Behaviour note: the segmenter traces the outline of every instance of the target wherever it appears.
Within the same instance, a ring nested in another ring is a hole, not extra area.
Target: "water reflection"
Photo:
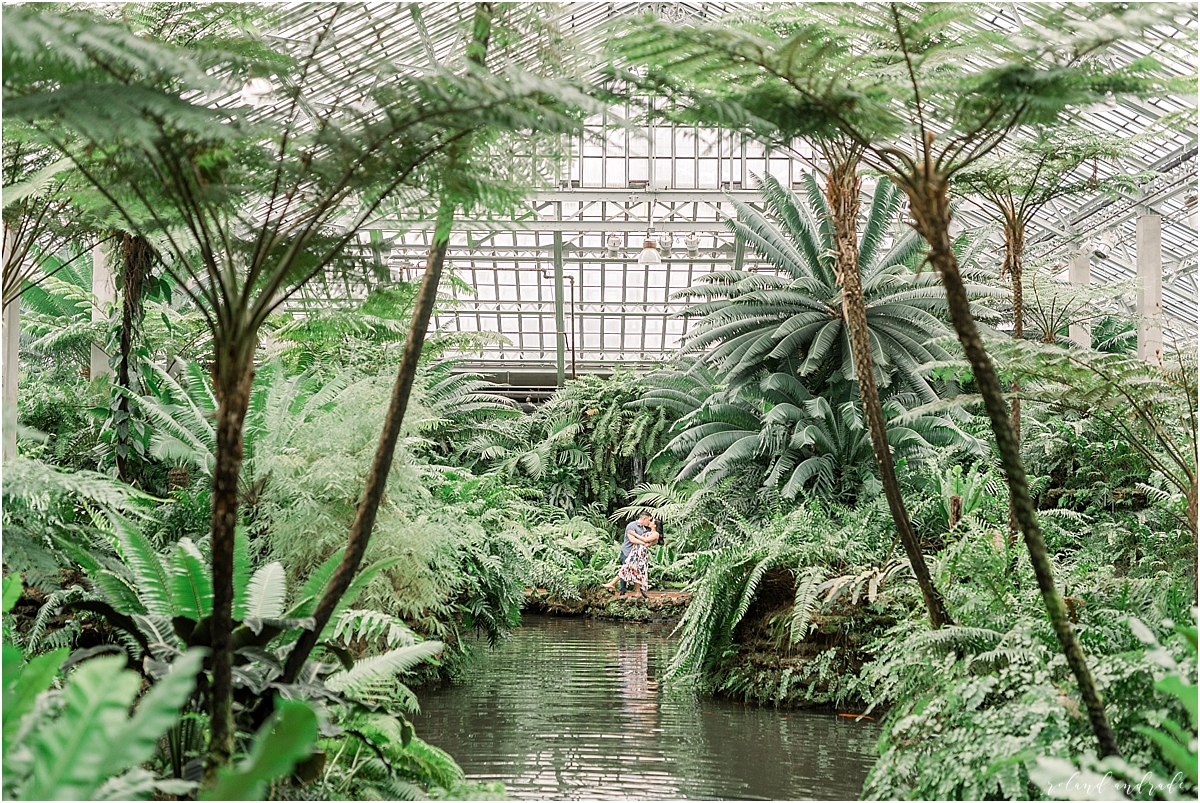
[[[649,645],[645,640],[634,641],[628,634],[622,634],[617,649],[618,673],[621,693],[622,709],[628,718],[630,726],[648,733],[657,730],[657,718],[658,708],[655,698],[658,683],[650,679]]]
[[[873,723],[839,719],[833,715],[760,709],[665,692],[658,683],[670,654],[669,627],[530,617],[516,635],[493,652],[483,645],[461,684],[419,694],[423,711],[415,723],[422,738],[452,753],[472,780],[503,780],[511,796],[524,799],[757,799],[856,799],[871,761],[877,730]]]

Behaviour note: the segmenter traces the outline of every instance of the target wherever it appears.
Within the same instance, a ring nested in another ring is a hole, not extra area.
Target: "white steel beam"
[[[1138,333],[1138,356],[1150,364],[1161,364],[1163,340],[1162,333],[1163,308],[1162,303],[1162,273],[1161,216],[1154,214],[1144,214],[1137,217],[1136,233],[1138,290],[1137,295]]]
[[[1069,280],[1072,285],[1086,288],[1090,283],[1091,263],[1090,254],[1085,250],[1073,256],[1069,263]],[[1069,330],[1069,336],[1071,340],[1081,347],[1087,349],[1091,348],[1091,324],[1077,323],[1071,323]]]
[[[98,243],[92,248],[93,265],[91,285],[93,300],[91,319],[93,323],[106,323],[105,310],[106,306],[115,302],[116,298],[115,276],[113,271],[108,246]],[[92,343],[90,354],[90,379],[111,374],[108,354],[99,345]]]

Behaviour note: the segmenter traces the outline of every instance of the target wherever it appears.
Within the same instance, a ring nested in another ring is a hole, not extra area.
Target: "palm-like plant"
[[[812,397],[794,375],[775,373],[734,390],[715,394],[678,422],[678,433],[667,447],[684,462],[678,478],[716,483],[740,466],[756,462],[762,467],[764,488],[781,487],[784,495],[793,499],[806,488],[826,497],[843,498],[856,496],[865,485],[869,492],[878,490],[878,482],[871,471],[871,442],[857,401],[833,404],[825,397]],[[888,439],[896,458],[914,463],[938,448],[959,448],[979,454],[986,453],[986,446],[944,418],[933,415],[906,415],[903,424],[897,420],[916,399],[910,394],[902,394],[885,401],[884,413],[889,422]]]
[[[733,200],[738,216],[727,221],[732,230],[781,273],[775,276],[746,271],[723,271],[710,274],[684,294],[704,299],[683,314],[698,320],[685,344],[685,349],[704,352],[705,361],[720,368],[735,383],[765,368],[790,368],[803,377],[811,377],[813,388],[841,379],[855,381],[854,363],[842,303],[842,286],[834,255],[833,228],[827,203],[815,179],[806,175],[804,196],[783,186],[768,174],[761,179],[766,214]],[[946,301],[936,274],[912,270],[923,244],[914,230],[893,239],[890,235],[904,194],[883,179],[877,185],[859,245],[859,259],[877,385],[887,387],[897,378],[901,387],[930,402],[938,397],[940,388],[919,372],[921,364],[950,357],[940,345],[929,342],[948,333]],[[984,273],[969,275],[973,313],[982,319],[995,319],[999,315],[983,302],[1000,291],[983,283]]]
[[[425,384],[419,394],[426,413],[417,424],[418,430],[431,439],[436,439],[445,451],[449,451],[455,442],[460,442],[493,427],[498,419],[516,417],[518,412],[513,402],[504,396],[491,392],[492,383],[474,374],[452,374],[453,362],[442,362],[430,367]]]

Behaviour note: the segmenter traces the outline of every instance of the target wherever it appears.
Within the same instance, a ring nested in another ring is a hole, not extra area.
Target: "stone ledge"
[[[552,596],[544,589],[526,589],[526,610],[554,615],[583,616],[593,618],[649,622],[672,622],[678,620],[690,601],[692,595],[686,592],[650,590],[645,599],[634,592],[629,592],[620,597],[602,588],[592,588],[583,591],[577,599],[564,599]]]

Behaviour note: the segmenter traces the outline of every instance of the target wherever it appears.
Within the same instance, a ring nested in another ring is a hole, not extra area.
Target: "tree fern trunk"
[[[2,423],[0,435],[2,442],[2,461],[8,461],[16,456],[16,427],[18,419],[17,400],[18,367],[20,324],[20,295],[16,295],[3,304],[2,319],[2,354],[0,358],[2,365]],[[15,246],[15,235],[10,229],[8,222],[3,222],[3,263],[5,271],[5,292],[9,290],[9,273],[16,275],[16,266],[9,266]],[[14,291],[21,288],[15,286]]]
[[[833,222],[837,269],[842,279],[842,305],[854,359],[859,391],[884,491],[900,539],[905,549],[925,602],[932,626],[936,629],[953,623],[945,607],[944,600],[934,585],[902,497],[888,442],[886,425],[875,379],[864,295],[858,261],[858,222],[860,182],[857,172],[857,157],[833,163],[824,189]]]
[[[1120,754],[1101,699],[1081,648],[1074,635],[1063,600],[1055,584],[1051,564],[1029,491],[1027,479],[998,378],[971,314],[968,297],[950,241],[948,231],[951,218],[947,183],[942,176],[915,175],[905,186],[917,230],[929,245],[929,262],[941,277],[946,291],[950,317],[973,371],[975,382],[984,402],[997,443],[1018,522],[1021,528],[1041,594],[1055,633],[1076,681],[1102,756],[1116,756]]]
[[[1012,290],[1013,318],[1013,338],[1017,340],[1023,339],[1023,260],[1022,256],[1025,230],[1024,221],[1018,219],[1014,213],[1007,213],[1004,226],[1005,246],[1004,270],[1011,276]],[[1019,381],[1014,378],[1011,387],[1014,396],[1011,406],[1010,421],[1015,441],[1019,447],[1021,436],[1021,402],[1015,395],[1020,389]],[[1008,545],[1010,553],[1015,546],[1019,529],[1014,502],[1010,492],[1008,531]]]
[[[1186,513],[1193,535],[1194,543],[1197,535],[1198,493],[1198,486],[1196,478],[1194,476],[1186,495]]]
[[[117,381],[119,387],[132,392],[131,368],[133,357],[133,345],[143,318],[143,290],[145,280],[149,277],[154,255],[149,242],[140,236],[125,234],[122,238],[120,250],[122,261],[121,271],[123,288],[122,311],[122,326],[120,336]],[[120,478],[126,482],[132,482],[129,458],[133,437],[129,396],[125,393],[118,393],[116,411],[124,414],[121,421],[117,422],[116,463]]]
[[[210,737],[205,778],[205,785],[214,783],[218,769],[228,763],[234,750],[236,731],[233,714],[232,657],[232,611],[234,591],[234,536],[238,521],[238,482],[243,456],[243,429],[254,373],[253,358],[255,345],[253,336],[233,334],[218,339],[216,347],[214,386],[218,401],[215,464],[213,475],[211,536],[213,600],[211,620],[212,669]]]
[[[331,578],[313,616],[315,624],[312,630],[304,632],[290,655],[284,670],[284,682],[293,682],[353,579],[366,552],[386,486],[400,430],[406,411],[431,316],[434,308],[455,211],[455,203],[445,196],[439,205],[435,234],[430,247],[426,269],[420,286],[383,428],[343,557]],[[483,66],[490,37],[493,8],[492,3],[478,3],[475,7],[472,40],[467,49],[468,59]],[[448,158],[452,168],[465,143],[453,149]]]

